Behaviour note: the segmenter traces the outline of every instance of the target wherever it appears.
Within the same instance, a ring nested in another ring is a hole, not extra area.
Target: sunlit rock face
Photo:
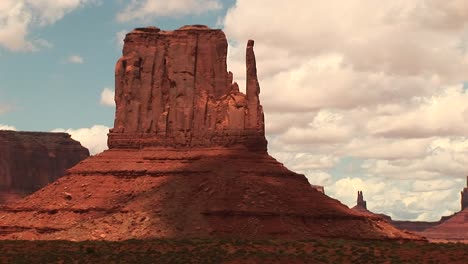
[[[246,50],[246,59],[247,77],[246,94],[240,93],[237,83],[233,82],[233,74],[227,71],[227,39],[222,31],[201,26],[186,26],[174,31],[162,31],[157,28],[139,28],[127,34],[122,56],[117,63],[115,71],[116,91],[115,99],[117,108],[114,127],[109,135],[109,148],[137,148],[148,146],[202,147],[243,145],[252,150],[266,150],[266,142],[264,134],[264,115],[259,99],[260,88],[258,83],[255,57],[253,49],[254,42],[249,40]]]

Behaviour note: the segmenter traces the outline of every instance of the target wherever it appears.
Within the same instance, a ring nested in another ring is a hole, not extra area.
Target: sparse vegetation
[[[0,241],[0,263],[147,263],[292,263],[466,263],[468,259],[468,245],[459,243],[435,244],[416,242],[361,241],[334,239],[328,239],[300,241],[263,240],[257,241],[226,239],[221,240],[209,239],[155,239],[153,240],[130,240],[119,242],[93,241],[78,242],[62,241]]]

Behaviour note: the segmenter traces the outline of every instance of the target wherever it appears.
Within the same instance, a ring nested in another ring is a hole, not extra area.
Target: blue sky
[[[0,8],[0,129],[43,131],[66,131],[96,154],[106,148],[106,134],[113,125],[114,111],[112,96],[114,81],[114,66],[121,53],[121,38],[133,28],[153,25],[169,31],[187,24],[203,24],[224,30],[229,40],[228,68],[242,89],[245,82],[245,44],[248,39],[254,39],[261,93],[260,97],[265,110],[266,131],[269,142],[269,153],[293,170],[305,174],[311,183],[324,185],[326,192],[349,206],[354,206],[357,191],[362,189],[370,210],[388,214],[397,219],[436,220],[459,209],[459,192],[465,185],[468,160],[468,2],[457,0],[438,1],[426,0],[377,2],[373,0],[351,1],[334,0],[322,1],[299,0],[281,1],[251,0],[111,0],[1,0]]]
[[[31,31],[29,35],[31,39],[38,38],[47,40],[52,46],[43,48],[34,52],[12,52],[5,48],[0,48],[0,77],[2,81],[0,85],[0,101],[12,107],[11,111],[4,113],[0,116],[0,123],[14,126],[20,130],[32,130],[47,131],[57,128],[76,128],[87,127],[97,124],[112,126],[113,122],[114,109],[100,104],[100,93],[104,87],[114,87],[114,66],[121,53],[121,48],[118,44],[117,33],[123,30],[128,31],[136,27],[150,25],[156,25],[165,29],[175,29],[185,24],[201,23],[215,28],[218,17],[224,16],[226,10],[234,1],[224,1],[221,9],[199,15],[182,16],[173,18],[169,17],[158,17],[144,22],[140,21],[118,22],[115,15],[125,6],[117,1],[101,1],[101,3],[82,6],[71,12],[55,23],[45,27],[31,25]],[[83,63],[72,63],[68,61],[70,56],[78,56],[83,59]]]

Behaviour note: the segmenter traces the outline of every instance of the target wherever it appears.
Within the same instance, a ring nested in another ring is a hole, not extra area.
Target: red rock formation
[[[223,32],[202,26],[187,26],[175,31],[162,31],[153,27],[134,30],[126,36],[123,55],[116,65],[116,117],[114,127],[109,134],[109,150],[88,159],[69,170],[68,175],[12,206],[4,207],[1,213],[0,237],[16,239],[98,239],[115,240],[135,238],[176,237],[195,237],[276,238],[305,239],[316,237],[334,237],[372,239],[419,239],[413,235],[401,232],[379,218],[365,215],[351,210],[339,202],[311,188],[305,176],[291,171],[267,154],[262,109],[259,100],[259,91],[252,40],[247,44],[247,94],[240,93],[231,73],[226,71],[227,42]]]
[[[367,210],[367,206],[366,202],[363,197],[362,191],[358,191],[357,202],[357,206],[356,204],[355,208],[361,208],[365,210]]]
[[[468,242],[468,210],[467,208],[455,214],[448,219],[444,221],[439,224],[429,228],[419,233],[421,235],[426,237],[432,241],[439,241],[437,240],[446,241],[455,241]]]
[[[17,200],[17,198],[36,191],[49,183],[54,181],[65,174],[65,170],[70,168],[89,156],[88,150],[80,145],[80,143],[74,140],[66,133],[21,132],[9,131],[0,131],[0,203]]]
[[[253,41],[249,41],[247,49],[247,96],[239,92],[237,83],[233,83],[233,74],[227,71],[226,59],[227,55],[227,41],[223,31],[210,29],[205,26],[187,26],[174,31],[166,32],[154,27],[137,29],[126,35],[123,55],[117,63],[115,72],[116,102],[117,109],[114,127],[109,134],[108,148],[139,148],[149,146],[159,146],[202,147],[244,145],[251,149],[266,151],[266,141],[264,135],[263,111],[258,96],[260,91],[256,73],[255,58],[253,51]]]
[[[364,200],[362,191],[358,191],[357,198],[357,204],[353,207],[351,209],[358,212],[362,213],[369,216],[375,217],[379,217],[386,221],[390,222],[391,221],[391,217],[384,214],[380,214],[374,213],[368,210],[367,207],[367,202]]]

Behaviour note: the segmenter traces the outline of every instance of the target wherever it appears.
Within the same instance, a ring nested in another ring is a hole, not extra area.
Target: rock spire
[[[362,191],[358,191],[357,200],[357,206],[362,207],[362,208],[367,210],[367,205],[365,200],[364,200]]]

